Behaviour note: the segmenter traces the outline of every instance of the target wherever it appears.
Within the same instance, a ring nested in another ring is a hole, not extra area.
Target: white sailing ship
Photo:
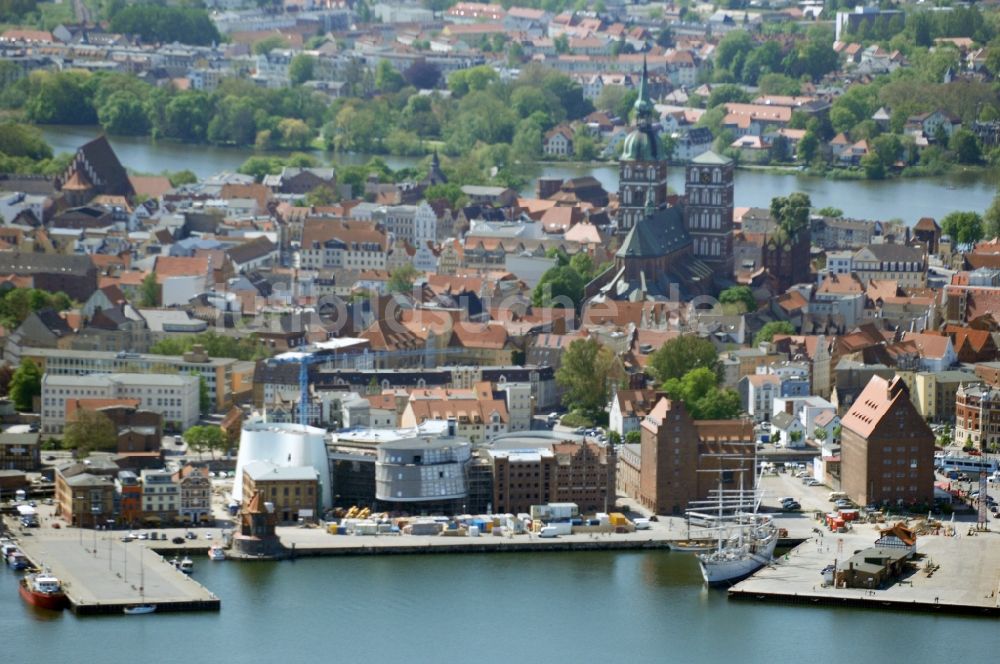
[[[762,495],[757,489],[749,490],[740,489],[734,490],[723,490],[720,476],[715,515],[698,512],[696,507],[688,512],[688,519],[694,517],[711,524],[711,528],[717,533],[715,546],[710,550],[697,553],[702,574],[707,584],[712,586],[733,584],[749,576],[771,561],[778,539],[778,530],[770,516],[757,514]],[[707,507],[709,501],[703,501],[702,506]]]

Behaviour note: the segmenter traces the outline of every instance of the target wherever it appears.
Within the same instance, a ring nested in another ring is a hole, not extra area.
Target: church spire
[[[652,102],[649,97],[648,84],[648,69],[646,56],[644,54],[643,67],[637,98],[633,107],[635,111],[636,119],[636,123],[640,124],[649,120],[653,114],[654,107]]]

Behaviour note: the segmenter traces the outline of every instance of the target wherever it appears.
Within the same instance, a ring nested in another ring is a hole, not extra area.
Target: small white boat
[[[156,609],[156,605],[146,604],[134,605],[126,606],[123,611],[125,615],[138,615],[154,613]]]
[[[220,545],[213,545],[208,552],[208,556],[210,560],[215,561],[224,561],[226,558],[224,550]]]
[[[177,568],[182,572],[186,574],[191,574],[193,571],[194,561],[190,558],[185,556],[181,561],[176,564]]]
[[[140,584],[139,588],[140,596],[140,603],[126,606],[124,607],[123,612],[126,615],[140,615],[153,613],[156,609],[156,605],[146,603],[145,599],[144,584],[144,574],[143,555],[144,547],[140,547]]]

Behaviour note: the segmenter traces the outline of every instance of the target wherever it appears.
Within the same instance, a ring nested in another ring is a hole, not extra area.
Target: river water
[[[984,211],[996,194],[1000,173],[960,172],[943,177],[898,179],[883,181],[850,181],[742,170],[736,173],[735,192],[736,205],[768,207],[772,198],[798,191],[807,193],[816,207],[830,206],[839,208],[851,217],[884,220],[899,218],[912,224],[925,215],[940,219],[953,210]],[[250,149],[204,145],[200,146],[162,141],[154,142],[146,137],[112,137],[111,142],[124,166],[139,172],[152,173],[190,169],[202,178],[222,171],[234,171],[254,152]],[[596,165],[550,164],[542,168],[542,175],[563,178],[593,174],[609,192],[618,189],[617,165]],[[56,152],[71,152],[101,132],[97,127],[63,126],[44,126],[41,132]],[[671,189],[683,191],[683,167],[671,167],[669,179]],[[419,158],[382,156],[389,166],[396,169],[417,163]],[[365,163],[368,155],[337,155],[338,163]],[[330,159],[330,154],[315,153],[323,163]],[[531,196],[535,187],[531,183],[523,193]]]
[[[0,570],[0,645],[6,662],[69,662],[113,664],[128,662],[361,662],[535,662],[556,663],[723,662],[727,664],[790,662],[873,662],[883,657],[915,664],[988,659],[1000,649],[1000,635],[993,619],[730,602],[723,592],[705,590],[693,555],[664,552],[613,553],[568,553],[359,557],[307,559],[274,563],[213,563],[197,557],[194,577],[222,599],[221,612],[78,618],[69,612],[44,613],[27,606],[17,595],[15,572]]]

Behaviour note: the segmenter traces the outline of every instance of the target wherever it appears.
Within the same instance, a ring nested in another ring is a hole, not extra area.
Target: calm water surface
[[[53,617],[37,613],[19,600],[13,571],[0,569],[0,641],[5,662],[242,662],[598,662],[865,663],[905,651],[907,664],[936,664],[968,658],[992,662],[1000,646],[996,620],[810,607],[771,606],[727,601],[723,592],[704,590],[694,556],[663,552],[329,558],[277,563],[213,563],[198,557],[194,576],[223,600],[220,613],[78,618],[66,611]]]
[[[960,172],[945,177],[900,179],[877,182],[843,181],[796,175],[786,175],[753,171],[737,171],[735,185],[736,205],[767,207],[773,197],[800,191],[808,193],[815,207],[833,206],[856,218],[883,219],[900,218],[911,224],[925,215],[939,219],[954,210],[984,211],[996,194],[1000,172]],[[124,166],[136,171],[150,173],[188,169],[203,177],[222,171],[234,171],[255,152],[250,149],[204,145],[198,146],[163,141],[154,142],[146,137],[112,137],[111,142]],[[584,165],[556,164],[543,166],[542,175],[563,178],[593,174],[609,191],[618,189],[617,165]],[[77,147],[100,133],[99,127],[61,126],[42,126],[43,135],[56,152],[74,152]],[[420,158],[381,156],[389,166],[396,169],[416,164]],[[683,167],[671,167],[669,185],[675,191],[683,191]],[[337,155],[340,163],[365,163],[370,155]],[[323,163],[330,159],[330,154],[314,153]],[[522,192],[533,196],[533,182]]]

